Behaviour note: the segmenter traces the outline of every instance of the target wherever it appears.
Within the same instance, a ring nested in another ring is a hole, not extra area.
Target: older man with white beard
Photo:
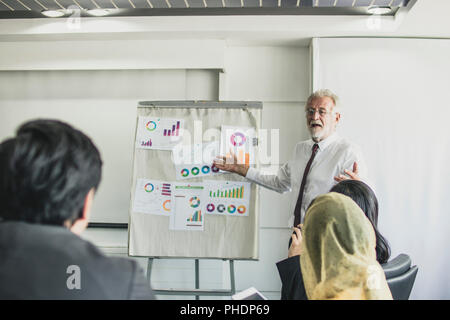
[[[214,163],[220,170],[237,173],[251,181],[269,189],[282,193],[290,191],[295,195],[292,199],[290,211],[294,213],[290,220],[290,225],[297,226],[303,221],[306,210],[313,199],[319,195],[327,193],[337,182],[347,179],[365,180],[366,170],[363,159],[358,147],[336,134],[336,127],[340,120],[341,115],[337,105],[338,97],[328,89],[317,91],[310,95],[305,106],[306,123],[310,133],[311,139],[297,143],[290,161],[281,166],[276,175],[266,175],[255,169],[238,162],[235,155],[232,159],[220,156]]]

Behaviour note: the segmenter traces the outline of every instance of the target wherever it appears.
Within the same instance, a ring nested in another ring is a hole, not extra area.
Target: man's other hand
[[[335,181],[340,182],[344,180],[349,180],[349,179],[362,181],[358,174],[359,173],[358,168],[358,166],[356,162],[354,162],[353,167],[353,171],[345,170],[344,169],[344,173],[348,176],[341,174],[339,176],[335,176],[334,179]]]

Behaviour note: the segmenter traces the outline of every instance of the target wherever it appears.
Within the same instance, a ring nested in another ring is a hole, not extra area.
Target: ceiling
[[[75,14],[80,17],[90,17],[91,15],[88,10],[97,9],[107,9],[107,16],[200,16],[255,15],[304,15],[313,16],[317,15],[350,16],[365,16],[370,14],[366,10],[371,6],[390,6],[392,10],[384,15],[394,16],[400,8],[407,7],[409,3],[416,1],[404,0],[0,0],[0,19],[46,18],[41,12],[48,10],[58,10],[66,12],[64,18]]]
[[[338,15],[237,15],[169,16],[160,15],[146,16],[119,16],[79,18],[44,18],[0,19],[0,44],[14,45],[14,42],[71,41],[119,41],[136,40],[140,41],[159,40],[200,40],[205,41],[214,40],[225,40],[229,46],[277,46],[308,47],[311,38],[332,37],[385,37],[408,38],[429,38],[450,39],[450,20],[447,15],[450,10],[450,0],[410,0],[406,7],[399,7],[394,16]],[[1,0],[10,2],[18,0]],[[82,0],[76,0],[80,5]],[[62,0],[55,0],[62,4]],[[85,0],[88,4],[92,0]],[[43,3],[44,0],[35,0]]]

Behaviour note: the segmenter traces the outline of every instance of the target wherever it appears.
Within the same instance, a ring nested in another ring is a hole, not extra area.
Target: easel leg
[[[153,258],[148,258],[147,275],[147,280],[150,285],[151,276],[152,266]]]
[[[198,289],[199,289],[199,259],[195,259],[195,288]],[[196,295],[196,300],[199,300],[199,295]]]
[[[234,295],[236,293],[235,284],[234,266],[234,260],[230,260],[230,281],[231,295]]]

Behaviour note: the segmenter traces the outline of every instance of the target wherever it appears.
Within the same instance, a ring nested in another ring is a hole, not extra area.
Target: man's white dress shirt
[[[327,193],[337,183],[334,179],[334,177],[344,173],[345,169],[352,171],[354,161],[358,164],[359,177],[365,181],[367,177],[367,170],[360,149],[355,145],[345,139],[340,137],[336,132],[318,143],[319,148],[312,164],[306,180],[301,210],[301,221],[303,222],[306,210],[313,199],[319,195]],[[292,215],[289,221],[289,225],[292,226],[294,221],[294,212],[304,171],[312,153],[312,149],[315,142],[311,139],[297,143],[291,160],[279,168],[277,175],[267,175],[254,168],[249,168],[245,178],[262,186],[281,193],[292,191],[293,193],[290,205],[290,211]]]

